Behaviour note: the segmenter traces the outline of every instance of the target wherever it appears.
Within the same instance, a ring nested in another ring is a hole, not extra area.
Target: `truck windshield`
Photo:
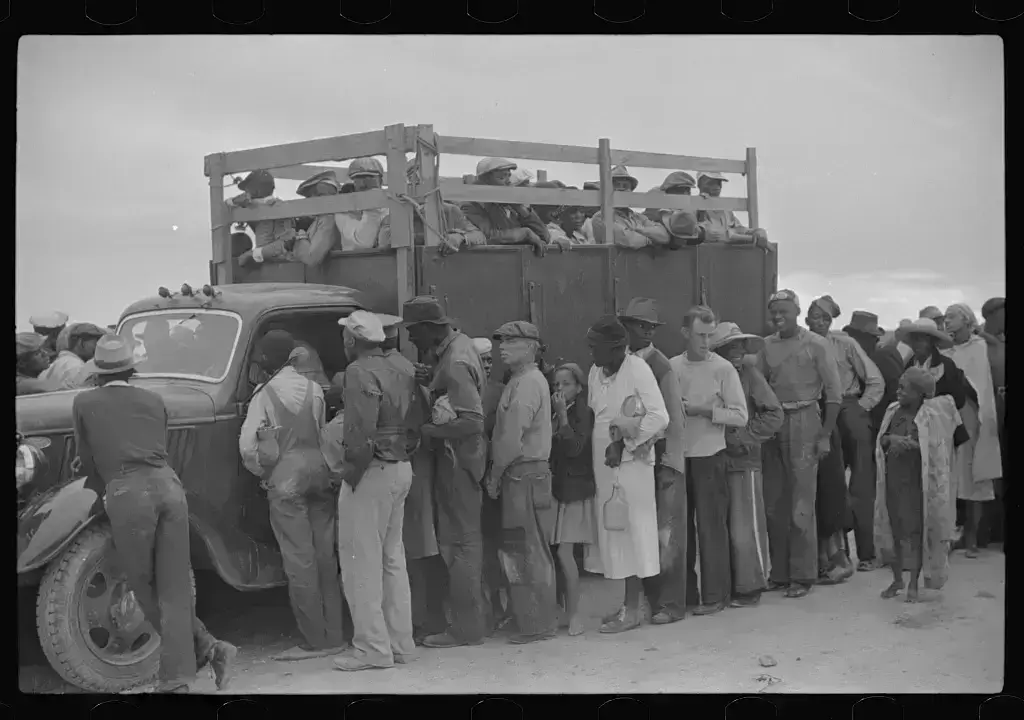
[[[147,312],[124,319],[118,334],[133,343],[135,356],[139,361],[136,369],[139,374],[188,376],[217,382],[225,377],[236,347],[241,325],[239,318],[235,315],[221,311],[195,310]]]

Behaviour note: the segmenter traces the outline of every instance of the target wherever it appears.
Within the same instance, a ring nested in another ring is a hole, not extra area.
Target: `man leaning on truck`
[[[671,237],[667,228],[626,206],[613,208],[613,235],[614,245],[635,249],[651,246],[661,247],[670,245]],[[630,174],[626,166],[618,165],[611,172],[614,192],[633,192],[638,184],[638,180]],[[605,224],[602,211],[598,211],[591,219],[594,234],[598,243],[603,243],[605,235]]]
[[[441,552],[449,571],[449,601],[451,609],[451,626],[446,632],[424,638],[423,644],[429,647],[452,647],[481,644],[485,631],[482,585],[483,546],[481,526],[483,480],[486,458],[482,396],[486,380],[480,358],[471,338],[453,328],[451,319],[446,316],[437,297],[419,295],[403,305],[403,318],[412,341],[424,356],[431,352],[437,353],[437,364],[431,379],[420,367],[419,382],[430,387],[432,403],[445,394],[456,417],[445,425],[427,423],[420,429],[425,443],[431,438],[438,447],[434,489],[437,507],[437,537]]]
[[[483,232],[490,245],[531,245],[538,256],[543,256],[550,239],[548,230],[536,213],[527,206],[520,204],[485,202],[465,202],[461,207],[468,220]],[[475,184],[508,188],[511,184],[511,172],[517,168],[516,164],[504,158],[484,158],[477,163]]]

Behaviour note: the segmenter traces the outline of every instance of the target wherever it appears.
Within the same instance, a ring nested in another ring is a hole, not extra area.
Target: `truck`
[[[212,253],[209,284],[159,290],[123,310],[115,331],[137,346],[141,360],[135,382],[162,395],[169,412],[168,459],[182,481],[188,498],[193,568],[208,571],[239,591],[257,591],[287,584],[270,524],[266,496],[239,458],[237,437],[260,372],[254,362],[255,342],[270,328],[284,328],[316,349],[328,378],[347,364],[337,321],[356,309],[399,314],[403,303],[419,293],[437,296],[464,333],[484,337],[509,320],[527,320],[539,326],[549,357],[588,365],[585,330],[598,316],[621,309],[635,294],[658,300],[664,322],[654,342],[670,356],[682,352],[681,319],[687,308],[701,301],[746,330],[767,332],[767,300],[777,284],[777,252],[752,246],[708,244],[671,251],[620,249],[608,243],[537,257],[525,246],[480,246],[445,255],[432,234],[416,234],[413,213],[440,228],[441,201],[598,206],[608,218],[614,206],[746,210],[757,227],[756,152],[749,148],[743,161],[616,150],[604,139],[589,147],[441,136],[429,125],[393,125],[378,131],[212,155],[204,160],[210,187]],[[70,410],[77,390],[16,397],[17,433],[43,455],[30,477],[18,471],[18,586],[34,592],[36,629],[44,654],[64,680],[89,691],[120,692],[153,681],[158,669],[160,638],[140,609],[118,564],[103,506],[102,484],[71,471],[76,453]],[[293,262],[240,265],[231,248],[233,223],[354,211],[388,206],[392,231],[392,248],[332,254],[317,268]],[[331,167],[316,164],[383,155],[387,169],[383,188],[247,208],[231,208],[224,202],[225,179],[259,168],[300,182]],[[496,156],[525,160],[598,165],[600,191],[474,185],[439,173],[441,155]],[[746,198],[708,198],[650,193],[614,193],[610,180],[613,165],[745,174],[748,194]],[[198,343],[188,351],[174,344],[175,327],[184,326]],[[411,359],[418,359],[403,330],[400,349]],[[500,358],[495,358],[492,378],[502,377]]]

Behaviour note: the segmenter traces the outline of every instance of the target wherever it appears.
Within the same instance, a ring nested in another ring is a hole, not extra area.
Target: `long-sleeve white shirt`
[[[695,405],[712,404],[712,418],[688,415],[684,441],[686,457],[710,457],[726,448],[725,426],[746,427],[748,420],[747,402],[739,375],[731,363],[715,353],[709,353],[705,359],[691,362],[684,353],[671,359],[670,364],[676,374],[685,403]]]
[[[272,378],[269,384],[285,408],[292,413],[297,413],[301,408],[306,398],[307,387],[311,387],[313,392],[313,411],[319,433],[325,423],[325,403],[323,389],[315,382],[310,385],[307,378],[296,371],[290,364],[284,368]],[[265,391],[259,391],[250,403],[245,421],[243,423],[239,439],[239,449],[245,467],[259,478],[265,470],[259,464],[257,456],[257,429],[262,425],[279,426],[273,403]]]

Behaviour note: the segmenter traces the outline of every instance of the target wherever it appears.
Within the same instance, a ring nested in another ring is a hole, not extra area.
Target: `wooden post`
[[[403,304],[415,295],[415,263],[413,233],[413,210],[409,204],[396,199],[398,195],[407,194],[407,163],[405,153],[405,128],[403,124],[386,126],[385,131],[387,143],[387,182],[389,195],[397,196],[389,198],[389,219],[391,230],[391,243],[396,252],[396,277],[397,281],[396,314],[401,315]],[[415,351],[411,346],[404,328],[400,331],[402,347],[406,356],[415,359]]]
[[[229,285],[233,283],[234,261],[231,250],[231,211],[224,203],[224,177],[225,157],[223,152],[206,157],[206,173],[209,177],[211,214],[212,260],[221,267],[215,269],[217,277],[215,284]]]
[[[746,179],[747,189],[748,219],[750,228],[753,229],[760,227],[759,220],[759,213],[757,183],[757,169],[756,148],[746,148]]]
[[[611,174],[612,169],[610,143],[610,139],[599,139],[599,161],[601,204],[601,212],[605,230],[603,243],[610,246],[614,244],[613,224],[614,220],[613,189]]]
[[[444,233],[441,197],[440,192],[435,192],[439,185],[436,169],[437,148],[437,139],[431,124],[417,125],[417,137],[423,139],[427,144],[417,143],[417,155],[420,165],[420,176],[421,182],[417,192],[417,200],[423,196],[422,203],[424,214],[431,227],[439,233]],[[424,246],[436,247],[440,245],[441,239],[436,233],[424,226]]]
[[[547,182],[547,174],[546,170],[537,170],[537,182],[539,183],[543,182]]]

